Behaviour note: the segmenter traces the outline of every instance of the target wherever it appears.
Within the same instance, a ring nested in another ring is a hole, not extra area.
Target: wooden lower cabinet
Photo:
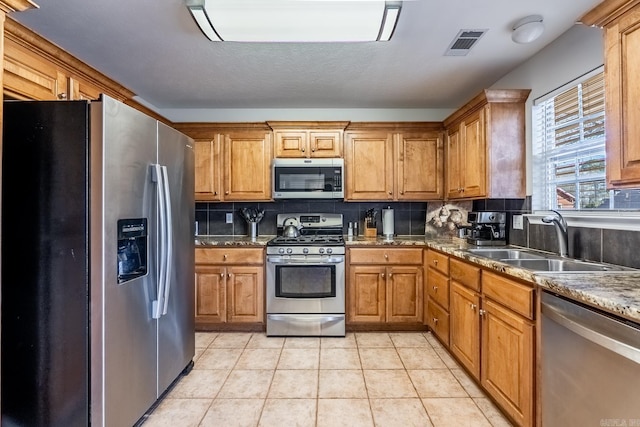
[[[425,253],[425,259],[424,268],[426,276],[424,296],[425,296],[425,315],[424,322],[445,345],[449,346],[450,342],[450,313],[449,315],[450,301],[449,268],[449,256],[429,249]]]
[[[522,426],[532,426],[533,415],[534,375],[534,326],[532,322],[489,300],[485,299],[483,303],[484,316],[482,322],[482,356],[481,383],[484,388],[517,423]]]
[[[426,293],[428,297],[425,310],[425,323],[508,416],[518,426],[535,426],[535,292],[532,284],[515,280],[453,257],[446,262],[447,255],[428,249],[425,258],[427,276]],[[439,291],[448,287],[448,299]],[[448,313],[443,307],[448,307]]]
[[[216,324],[264,324],[264,279],[263,250],[254,248],[248,249],[232,249],[210,248],[208,249],[196,249],[195,283],[196,289],[195,303],[196,307],[196,329],[209,329]],[[245,258],[247,264],[253,263],[258,265],[248,265],[228,264]]]
[[[348,304],[348,322],[355,323],[400,324],[421,324],[423,317],[423,292],[422,249],[368,249],[352,248],[350,252],[350,263],[347,288]],[[400,260],[404,260],[404,264],[396,265]],[[417,265],[406,265],[412,263]]]
[[[479,313],[481,295],[452,280],[450,288],[450,350],[477,380],[480,378],[480,318]]]

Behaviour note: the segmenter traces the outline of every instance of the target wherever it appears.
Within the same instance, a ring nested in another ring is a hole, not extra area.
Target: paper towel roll
[[[390,208],[385,208],[387,209],[382,209],[383,233],[386,238],[392,238],[394,234],[394,210]]]

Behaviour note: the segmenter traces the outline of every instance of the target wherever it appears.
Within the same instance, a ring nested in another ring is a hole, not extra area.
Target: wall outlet
[[[233,213],[226,213],[226,223],[228,224],[232,224],[233,222]]]
[[[516,230],[523,230],[523,215],[513,215],[513,229]]]

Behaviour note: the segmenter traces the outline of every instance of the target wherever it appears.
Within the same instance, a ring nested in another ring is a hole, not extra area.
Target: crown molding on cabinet
[[[599,4],[584,15],[582,17],[579,21],[581,23],[590,26],[603,27],[618,19],[626,13],[640,4],[640,0],[605,0]]]

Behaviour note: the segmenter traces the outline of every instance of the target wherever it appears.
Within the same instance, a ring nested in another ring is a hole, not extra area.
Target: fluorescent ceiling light
[[[400,11],[402,1],[364,0],[186,0],[186,4],[203,33],[212,41],[263,42],[347,42],[388,41],[393,34]]]

